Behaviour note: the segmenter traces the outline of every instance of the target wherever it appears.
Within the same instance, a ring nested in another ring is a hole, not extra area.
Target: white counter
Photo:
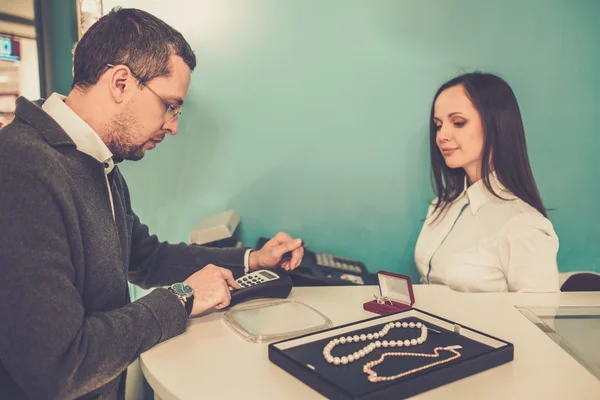
[[[490,294],[468,294],[455,292],[445,287],[429,285],[414,285],[416,307],[515,344],[514,361],[421,394],[418,399],[579,399],[600,399],[600,381],[535,326],[516,309],[514,305],[549,306],[600,305],[600,292],[543,294],[498,293]],[[155,392],[155,398],[165,400],[210,399],[320,399],[322,396],[270,362],[267,353],[267,344],[256,344],[247,342],[230,329],[223,320],[223,311],[191,320],[185,333],[159,345],[141,355],[140,360],[143,373]],[[326,315],[333,321],[334,326],[376,316],[362,309],[362,304],[373,299],[372,294],[377,292],[377,286],[361,287],[306,287],[294,288],[289,298],[305,303]]]

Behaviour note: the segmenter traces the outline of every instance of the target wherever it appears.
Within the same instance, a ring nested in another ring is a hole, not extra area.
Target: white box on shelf
[[[189,240],[191,244],[196,244],[200,245],[226,239],[232,237],[240,221],[240,214],[233,210],[229,210],[211,216],[204,219],[193,229],[189,236]]]

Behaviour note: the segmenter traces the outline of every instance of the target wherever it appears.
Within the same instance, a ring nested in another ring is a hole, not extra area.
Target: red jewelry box
[[[379,314],[383,314],[394,313],[403,310],[412,308],[415,301],[412,285],[410,277],[403,275],[380,270],[377,274],[380,292],[380,296],[374,296],[378,299],[364,303],[363,308],[367,311]]]

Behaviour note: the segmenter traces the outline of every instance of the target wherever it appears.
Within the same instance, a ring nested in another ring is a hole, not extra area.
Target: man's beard
[[[137,126],[136,119],[129,114],[118,114],[115,118],[106,125],[105,131],[106,145],[112,153],[114,162],[120,162],[124,160],[138,161],[143,158],[144,154],[143,148],[146,143],[138,144],[136,140],[137,133],[134,127]]]

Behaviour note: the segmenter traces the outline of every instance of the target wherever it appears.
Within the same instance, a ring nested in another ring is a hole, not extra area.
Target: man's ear
[[[131,92],[135,85],[135,79],[127,66],[122,65],[118,65],[111,68],[106,72],[109,73],[110,92],[113,99],[116,103],[122,103]]]

